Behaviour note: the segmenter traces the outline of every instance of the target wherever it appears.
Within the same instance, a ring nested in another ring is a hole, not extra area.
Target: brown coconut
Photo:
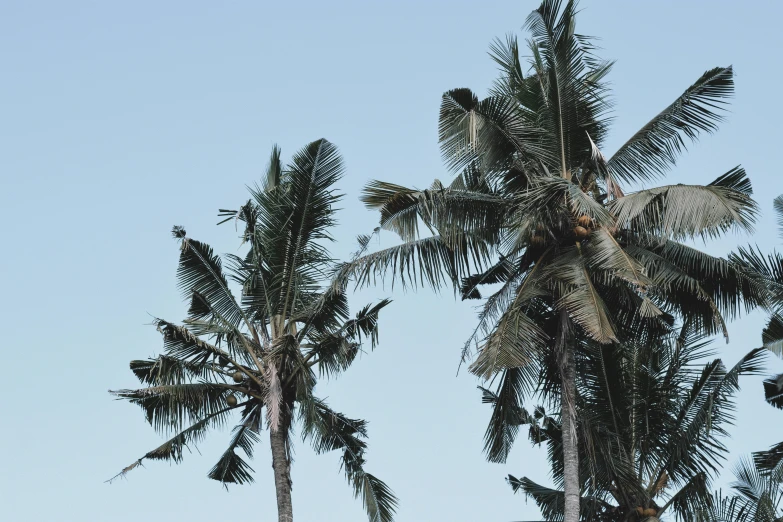
[[[238,401],[235,395],[231,394],[233,395],[229,395],[226,399],[226,403],[231,407],[235,407],[237,405]]]
[[[586,238],[589,234],[588,230],[585,227],[581,226],[576,226],[573,230],[577,238],[582,239]]]
[[[244,374],[239,371],[235,371],[232,376],[233,380],[237,383],[241,383],[244,379]]]

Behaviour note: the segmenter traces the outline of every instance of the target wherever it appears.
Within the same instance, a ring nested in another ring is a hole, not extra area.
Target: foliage
[[[713,351],[701,337],[683,331],[681,335],[642,345],[587,343],[577,363],[580,419],[580,454],[591,457],[580,459],[580,482],[582,486],[581,519],[600,522],[646,520],[637,510],[653,510],[656,517],[672,514],[674,519],[689,521],[692,513],[712,508],[710,481],[720,469],[727,450],[722,441],[728,434],[727,429],[732,423],[740,375],[755,375],[762,370],[764,349],[753,350],[728,369],[719,358],[700,364]],[[548,415],[545,404],[530,412],[519,406],[506,414],[505,422],[497,422],[496,417],[504,388],[501,384],[495,392],[484,388],[484,402],[493,406],[493,415],[486,432],[487,447],[492,449],[498,440],[504,440],[506,453],[512,442],[500,433],[511,425],[518,429],[527,426],[530,441],[547,447],[555,489],[544,487],[527,478],[507,477],[512,488],[534,499],[547,520],[563,520],[563,495],[562,432],[559,414]],[[543,374],[558,375],[551,370]]]
[[[333,187],[343,172],[343,162],[334,144],[318,139],[298,152],[286,169],[282,166],[279,149],[274,147],[264,184],[251,189],[252,198],[236,211],[221,210],[222,222],[232,221],[243,226],[242,241],[248,247],[244,256],[216,256],[209,245],[189,237],[182,227],[174,227],[173,234],[181,245],[177,275],[180,288],[189,306],[188,315],[181,325],[158,319],[154,322],[163,338],[164,351],[154,359],[131,361],[130,368],[145,387],[135,390],[120,390],[112,393],[143,408],[148,422],[157,430],[171,438],[121,471],[118,478],[148,459],[181,461],[184,448],[195,446],[210,428],[222,427],[238,416],[228,447],[207,476],[224,484],[251,483],[253,470],[248,463],[265,427],[285,432],[290,465],[291,437],[296,426],[317,452],[342,451],[342,468],[357,497],[361,497],[371,521],[392,521],[397,501],[388,486],[365,470],[367,422],[349,418],[331,408],[314,394],[318,377],[333,377],[348,369],[368,340],[373,349],[378,341],[378,316],[389,300],[364,307],[351,318],[344,284],[333,284],[329,276],[336,266],[324,244],[332,239],[330,232],[335,223],[335,205],[341,197]],[[231,287],[239,287],[238,298]]]
[[[686,244],[691,240],[715,238],[729,231],[751,232],[758,211],[746,173],[741,167],[732,167],[705,186],[676,184],[627,192],[627,187],[664,176],[688,144],[717,129],[734,88],[732,66],[709,69],[611,155],[602,153],[611,122],[612,101],[606,80],[613,63],[599,59],[592,39],[576,32],[576,1],[544,0],[525,22],[531,37],[523,50],[515,36],[494,42],[490,51],[502,74],[484,100],[468,88],[451,89],[442,96],[438,132],[444,161],[456,176],[448,185],[437,181],[423,190],[375,180],[364,187],[363,202],[380,213],[380,228],[398,234],[403,244],[365,255],[340,267],[340,275],[366,285],[387,274],[404,284],[424,284],[437,288],[451,283],[464,299],[482,299],[482,286],[495,290],[481,303],[478,326],[463,348],[462,359],[473,357],[470,371],[482,378],[501,380],[493,417],[497,436],[487,441],[488,459],[503,462],[516,429],[510,421],[523,396],[539,391],[562,393],[561,407],[570,410],[569,419],[578,416],[568,377],[560,387],[541,379],[540,361],[547,359],[562,376],[570,374],[571,361],[586,345],[649,344],[671,332],[674,324],[687,324],[694,334],[729,336],[725,321],[769,301],[768,287],[737,261],[711,256]],[[570,463],[569,483],[576,484],[576,467]],[[569,456],[577,454],[573,443],[568,442]],[[419,235],[422,223],[431,234]]]

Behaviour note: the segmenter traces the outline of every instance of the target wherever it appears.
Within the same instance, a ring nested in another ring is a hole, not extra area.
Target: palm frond
[[[770,318],[762,333],[762,341],[765,348],[766,348],[779,357],[783,357],[783,313],[775,313]]]
[[[734,84],[732,66],[715,68],[707,71],[676,100],[646,124],[613,154],[607,163],[610,171],[617,179],[628,182],[648,180],[660,176],[669,168],[675,164],[678,156],[686,147],[686,138],[694,142],[701,132],[712,133],[723,118],[722,114],[727,98],[733,94]]]
[[[610,207],[617,220],[617,225],[640,233],[666,237],[675,240],[689,239],[695,237],[714,238],[732,229],[752,232],[759,206],[751,198],[752,190],[743,168],[736,167],[706,186],[678,184],[643,190],[612,201]]]
[[[144,455],[125,468],[118,474],[106,481],[110,483],[119,478],[124,478],[127,473],[142,464],[143,460],[169,460],[177,463],[182,461],[184,449],[190,445],[194,445],[201,441],[209,428],[222,425],[226,419],[226,413],[245,404],[238,404],[237,406],[224,408],[205,416],[179,432],[162,444]]]
[[[552,277],[562,282],[565,286],[558,300],[555,304],[556,308],[566,310],[573,321],[580,326],[589,337],[600,343],[606,343],[617,341],[616,333],[609,314],[606,304],[591,280],[590,275],[585,265],[584,258],[577,248],[572,248],[552,262],[547,268]]]
[[[377,181],[372,181],[364,187],[361,199],[367,207],[380,212],[380,226],[384,229],[394,231],[404,241],[413,241],[419,237],[418,222],[420,218],[430,230],[437,229],[442,237],[448,238],[454,235],[458,238],[466,233],[473,235],[481,234],[487,241],[496,241],[504,221],[504,210],[510,207],[510,202],[496,194],[490,192],[443,187],[439,182],[435,182],[431,188],[426,190],[411,189],[388,183]]]
[[[181,251],[177,273],[179,284],[184,296],[192,300],[194,292],[203,297],[203,302],[208,304],[210,308],[215,310],[223,319],[233,326],[238,328],[242,323],[250,324],[229,288],[228,283],[223,272],[221,258],[215,254],[209,245],[182,235]],[[196,318],[205,316],[197,312]],[[202,303],[201,298],[197,302]]]
[[[304,440],[310,439],[316,452],[321,453],[339,449],[343,451],[342,465],[348,480],[353,485],[355,497],[362,499],[366,511],[371,522],[391,522],[397,506],[397,499],[387,485],[364,470],[364,455],[366,444],[363,439],[367,436],[365,421],[349,418],[330,409],[323,400],[310,397],[300,402],[300,419],[303,425],[302,434]]]
[[[491,405],[492,413],[484,437],[484,452],[490,462],[501,463],[505,462],[510,452],[518,434],[520,426],[524,424],[532,424],[530,415],[522,406],[523,396],[526,386],[526,378],[524,370],[519,368],[508,368],[499,373],[499,382],[496,393],[480,386],[482,393],[482,402]]]
[[[335,282],[354,280],[359,287],[377,284],[379,280],[383,281],[387,274],[391,276],[392,286],[398,281],[405,287],[429,286],[434,289],[440,289],[448,283],[456,285],[458,280],[468,274],[471,266],[481,266],[489,257],[490,253],[485,244],[465,238],[464,246],[457,251],[439,236],[432,236],[367,254],[340,265]]]
[[[165,433],[181,430],[184,424],[195,422],[204,417],[222,410],[225,406],[225,398],[233,391],[231,386],[203,382],[171,385],[160,385],[134,390],[129,389],[109,391],[114,395],[140,407],[145,411],[146,419],[157,431]]]
[[[764,472],[770,472],[779,468],[783,460],[783,441],[774,445],[767,450],[754,453],[753,458],[755,464],[758,469]]]
[[[225,485],[231,483],[240,485],[253,482],[252,474],[254,470],[236,452],[237,447],[242,449],[248,458],[252,458],[253,452],[253,445],[259,442],[260,439],[254,428],[247,423],[244,423],[234,428],[234,435],[227,449],[222,455],[220,459],[210,471],[207,477],[221,482]]]

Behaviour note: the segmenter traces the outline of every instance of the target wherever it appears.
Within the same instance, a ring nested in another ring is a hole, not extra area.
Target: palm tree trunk
[[[285,415],[281,415],[280,423],[277,430],[270,429],[270,442],[272,454],[272,464],[275,482],[279,522],[293,522],[291,492],[290,461],[287,448],[287,435],[289,422]]]
[[[578,444],[577,423],[575,375],[575,363],[572,343],[563,342],[561,346],[562,350],[560,354],[560,369],[562,381],[561,396],[561,419],[564,462],[564,492],[565,496],[564,513],[564,522],[579,522],[580,514],[580,493]]]

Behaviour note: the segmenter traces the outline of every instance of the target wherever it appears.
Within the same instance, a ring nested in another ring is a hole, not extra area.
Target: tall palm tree
[[[579,420],[579,432],[584,435],[579,442],[580,455],[591,457],[580,459],[581,521],[620,522],[666,520],[692,521],[693,513],[713,507],[709,483],[719,470],[727,452],[722,442],[732,421],[739,376],[760,373],[765,352],[760,348],[750,352],[731,368],[726,368],[719,358],[702,365],[697,362],[711,353],[709,343],[683,331],[679,336],[640,345],[587,343],[577,360],[578,406],[582,414]],[[563,430],[559,415],[548,416],[546,406],[539,406],[532,414],[522,408],[505,412],[508,425],[529,426],[529,438],[534,444],[546,444],[556,489],[543,486],[527,478],[507,477],[513,489],[533,498],[548,521],[564,520],[563,470]],[[500,399],[497,393],[484,388],[484,402],[495,405]],[[492,432],[499,423],[496,408],[487,431]],[[556,378],[557,370],[544,372]]]
[[[171,436],[168,440],[121,471],[121,477],[147,459],[180,462],[185,447],[199,442],[210,428],[224,426],[237,412],[240,416],[227,449],[207,476],[224,484],[252,482],[252,469],[236,450],[241,449],[249,458],[265,424],[268,428],[280,522],[293,521],[290,470],[294,428],[298,424],[303,439],[309,440],[317,453],[338,450],[342,452],[341,464],[357,498],[361,497],[371,522],[392,521],[397,499],[383,482],[364,470],[367,423],[336,412],[314,394],[318,377],[334,377],[350,367],[367,339],[374,349],[378,334],[378,314],[389,303],[388,299],[363,308],[350,318],[344,285],[330,283],[329,276],[334,263],[323,243],[332,240],[330,230],[335,224],[335,205],[341,197],[333,187],[344,171],[343,162],[335,146],[323,139],[308,144],[296,154],[286,170],[282,166],[279,149],[274,147],[264,185],[251,190],[252,198],[237,211],[221,211],[221,216],[244,224],[243,243],[249,245],[245,256],[225,255],[229,270],[208,245],[187,236],[183,227],[175,227],[172,234],[180,242],[179,285],[190,306],[187,317],[180,325],[158,318],[154,323],[164,338],[164,353],[153,359],[131,361],[130,368],[145,387],[134,390],[121,390],[111,393],[143,408],[152,427]],[[240,299],[235,298],[230,282],[241,287]]]
[[[444,93],[440,113],[440,142],[446,164],[459,175],[447,186],[437,181],[425,191],[378,181],[368,184],[362,197],[366,205],[381,212],[380,226],[401,236],[402,245],[367,254],[342,267],[342,274],[366,285],[388,271],[406,284],[458,285],[464,300],[480,298],[479,286],[498,283],[501,288],[485,300],[475,332],[464,345],[463,360],[478,346],[470,370],[483,378],[499,377],[498,388],[506,390],[497,408],[514,408],[526,393],[536,388],[538,376],[529,362],[545,351],[558,360],[564,441],[565,522],[578,520],[580,494],[575,372],[575,349],[587,340],[609,345],[625,338],[656,338],[677,322],[687,322],[697,333],[727,335],[726,321],[744,308],[760,305],[765,296],[763,286],[726,260],[714,257],[682,243],[695,238],[710,239],[733,229],[751,231],[757,210],[744,169],[735,166],[706,186],[675,184],[626,194],[620,183],[643,182],[664,174],[690,141],[717,128],[726,99],[734,92],[732,67],[711,68],[608,158],[600,151],[610,126],[608,93],[604,80],[613,64],[597,59],[590,39],[575,32],[575,1],[546,0],[528,17],[530,73],[522,63],[516,38],[495,42],[491,53],[503,73],[488,97],[481,100],[467,88]],[[499,430],[489,455],[491,461],[503,461],[507,455],[506,430]],[[420,220],[434,233],[420,238]]]
[[[762,340],[763,346],[779,357],[783,357],[783,255],[777,252],[764,256],[759,249],[749,248],[740,248],[737,254],[732,256],[733,261],[743,266],[747,272],[751,274],[767,287],[770,293],[770,317],[767,324],[762,332]],[[783,374],[779,374],[764,381],[764,389],[767,402],[777,408],[783,409]],[[768,450],[756,453],[754,457],[759,468],[768,471],[776,467],[783,459],[783,442],[775,445]],[[783,239],[783,195],[776,197],[773,203],[777,217],[781,239]]]

